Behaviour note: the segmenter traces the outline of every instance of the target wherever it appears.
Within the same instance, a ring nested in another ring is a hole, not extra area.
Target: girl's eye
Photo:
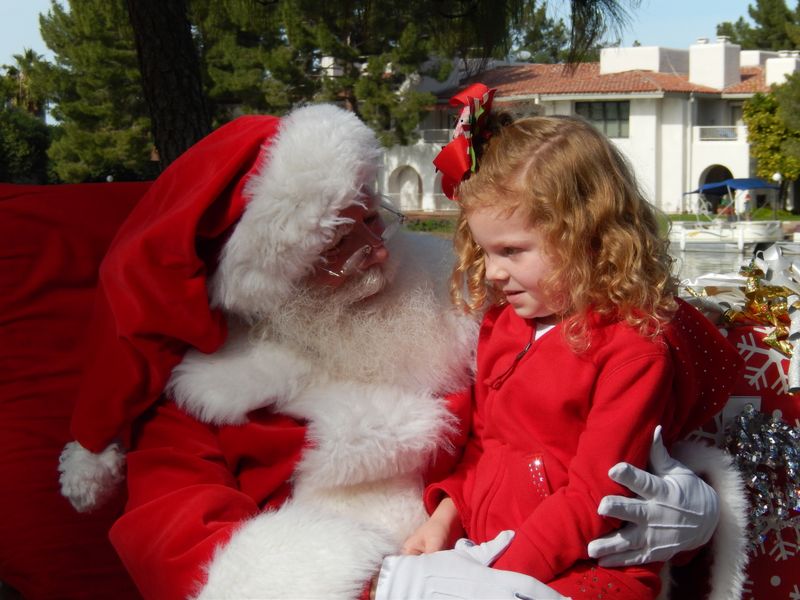
[[[508,247],[504,247],[500,253],[504,256],[511,256],[516,254],[520,251],[519,250],[518,248]]]

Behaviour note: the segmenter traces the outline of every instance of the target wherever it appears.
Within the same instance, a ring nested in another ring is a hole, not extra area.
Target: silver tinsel
[[[726,450],[731,454],[745,481],[751,501],[750,520],[751,546],[757,546],[764,542],[769,532],[800,525],[800,480],[797,475],[800,468],[800,430],[790,426],[780,419],[760,412],[749,403],[728,425],[724,442]]]

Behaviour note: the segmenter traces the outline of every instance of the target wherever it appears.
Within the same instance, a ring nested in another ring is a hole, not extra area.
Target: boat
[[[743,220],[731,221],[720,219],[716,219],[709,221],[673,222],[669,235],[669,239],[672,245],[683,251],[724,251],[753,252],[758,244],[770,244],[784,240],[785,235],[783,229],[782,222],[778,220],[758,221],[747,221]]]
[[[800,255],[800,236],[795,232],[793,239],[777,243],[776,245],[781,249],[782,254],[796,256]]]

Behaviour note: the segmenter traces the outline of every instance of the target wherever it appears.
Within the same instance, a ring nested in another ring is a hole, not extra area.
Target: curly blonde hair
[[[520,210],[546,240],[554,272],[541,283],[550,304],[564,320],[565,335],[575,350],[589,347],[587,315],[592,312],[629,323],[646,336],[655,337],[674,312],[676,284],[666,238],[660,235],[654,208],[645,200],[625,159],[603,134],[581,118],[560,116],[522,118],[497,128],[481,153],[478,172],[459,186],[456,197],[461,209],[455,236],[456,264],[450,281],[453,303],[471,313],[505,302],[486,279],[483,252],[473,239],[466,218],[474,210],[489,209],[508,214]]]

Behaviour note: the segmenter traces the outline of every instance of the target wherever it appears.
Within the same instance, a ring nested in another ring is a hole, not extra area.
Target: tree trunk
[[[211,119],[203,89],[199,59],[192,39],[185,0],[126,0],[131,24],[135,39],[144,95],[151,118],[154,139],[162,170],[193,144],[211,131]]]

